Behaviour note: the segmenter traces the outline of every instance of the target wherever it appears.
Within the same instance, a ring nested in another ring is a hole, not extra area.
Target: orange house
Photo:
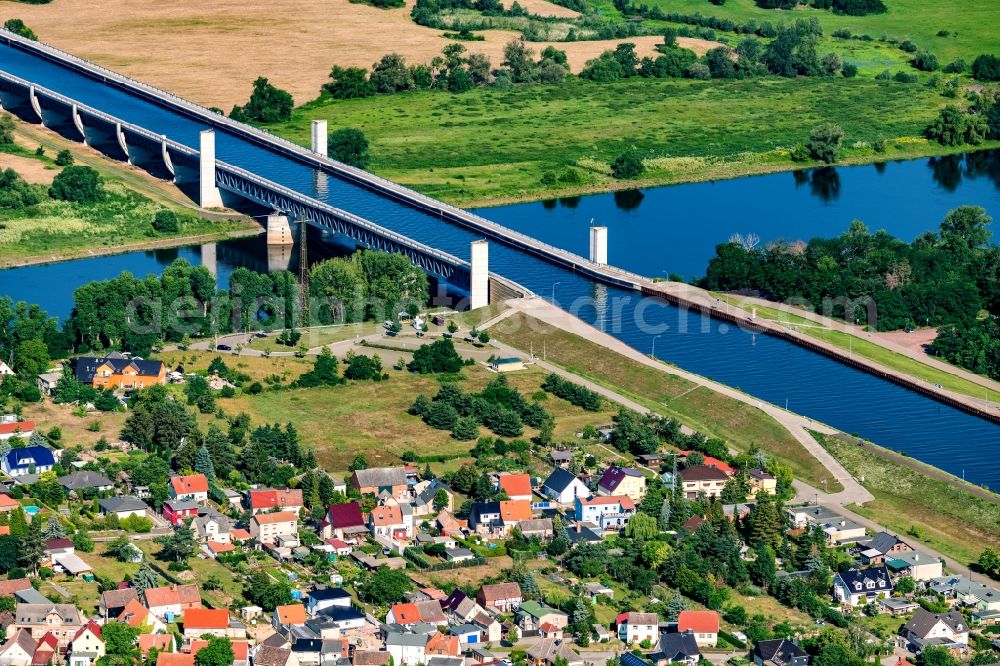
[[[139,359],[129,359],[115,355],[101,358],[91,357],[81,357],[75,360],[75,375],[79,382],[91,384],[95,388],[116,389],[141,389],[152,385],[166,383],[166,368],[162,361]]]

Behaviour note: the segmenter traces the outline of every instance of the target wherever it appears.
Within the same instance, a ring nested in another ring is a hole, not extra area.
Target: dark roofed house
[[[120,520],[134,515],[141,517],[147,517],[147,511],[151,513],[151,511],[147,505],[136,497],[130,496],[119,496],[101,499],[98,501],[100,513],[105,516],[113,514],[117,515]]]
[[[99,610],[106,621],[109,618],[116,618],[122,614],[130,601],[138,601],[138,597],[135,589],[130,587],[104,591],[101,595]]]
[[[548,497],[561,504],[572,504],[577,497],[585,498],[590,496],[589,488],[577,477],[567,470],[557,466],[542,485],[542,492]]]
[[[82,383],[91,385],[95,388],[110,388],[136,389],[166,382],[166,368],[162,361],[137,358],[125,358],[120,355],[109,355],[105,357],[79,357],[72,362],[76,379]]]
[[[808,654],[796,643],[789,639],[760,640],[752,652],[752,656],[755,666],[808,666],[809,660]]]
[[[59,479],[60,484],[68,491],[81,491],[89,488],[93,488],[98,491],[107,491],[112,489],[114,485],[113,481],[101,474],[97,472],[86,470],[82,470],[65,475]]]
[[[355,501],[350,503],[330,505],[327,511],[327,515],[319,525],[322,539],[336,538],[346,541],[368,533],[368,527],[363,517],[359,503]]]
[[[32,474],[41,474],[52,470],[55,464],[55,459],[52,451],[46,447],[38,445],[33,445],[20,448],[12,449],[0,458],[0,469],[12,478]]]
[[[660,635],[659,649],[655,656],[658,664],[682,664],[693,666],[697,664],[701,656],[694,634],[689,632],[680,633],[674,632],[665,632]]]
[[[710,498],[720,496],[730,477],[723,471],[717,468],[704,465],[697,465],[688,467],[679,472],[686,499],[695,499],[702,495]]]
[[[834,575],[833,584],[833,595],[836,600],[846,605],[853,606],[863,605],[884,598],[892,596],[893,585],[886,566],[880,566],[859,570],[851,570],[840,572]]]
[[[371,494],[379,496],[384,492],[389,494],[399,500],[409,499],[410,492],[409,479],[405,467],[390,467],[386,468],[375,468],[356,470],[352,473],[350,484],[362,494]]]
[[[912,617],[900,630],[901,635],[917,653],[928,647],[936,646],[951,650],[962,650],[968,646],[969,638],[969,627],[961,613],[957,611],[952,611],[948,613],[932,613],[922,608],[918,608]]]

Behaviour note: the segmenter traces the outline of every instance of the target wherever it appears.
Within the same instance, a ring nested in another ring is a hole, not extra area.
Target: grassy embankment
[[[449,202],[469,206],[654,185],[735,177],[804,167],[791,161],[789,150],[806,139],[811,128],[826,121],[842,125],[846,134],[841,163],[861,163],[956,152],[919,136],[948,100],[924,85],[859,79],[829,79],[714,81],[633,79],[605,85],[572,79],[561,85],[525,87],[502,91],[481,88],[458,96],[435,90],[351,100],[322,99],[296,110],[291,121],[268,129],[307,145],[310,119],[326,118],[332,127],[360,127],[371,143],[371,171]],[[612,179],[608,163],[632,145],[644,154],[647,171],[638,181]],[[545,186],[539,181],[546,172],[560,173],[568,167],[576,168],[582,183]],[[889,140],[887,153],[877,155],[869,145],[881,137]]]
[[[974,562],[984,547],[1000,548],[1000,502],[976,495],[923,472],[921,467],[940,475],[940,471],[910,459],[905,459],[905,464],[883,457],[837,438],[814,433],[814,437],[852,473],[875,496],[875,500],[862,505],[851,505],[850,509],[901,534],[916,533],[923,542],[963,563]]]
[[[987,388],[942,369],[933,367],[899,352],[894,351],[862,337],[829,328],[809,319],[775,308],[743,303],[739,297],[722,294],[717,294],[731,304],[749,312],[756,309],[757,317],[779,322],[809,336],[822,340],[854,354],[874,361],[887,367],[907,374],[919,380],[933,384],[940,384],[945,389],[981,400],[987,397]]]
[[[77,164],[97,168],[104,180],[105,197],[99,202],[83,204],[47,199],[30,208],[18,210],[0,209],[0,267],[119,252],[146,247],[167,247],[193,242],[207,242],[232,236],[259,233],[259,226],[245,218],[220,216],[210,220],[193,213],[178,191],[176,198],[171,196],[169,184],[156,182],[151,177],[59,138],[44,137],[47,155],[39,156],[30,148],[42,132],[32,129],[29,134],[21,134],[19,143],[0,145],[0,165],[5,154],[19,159],[16,168],[32,167],[32,174],[24,176],[31,182],[44,185],[62,169],[54,163],[55,148],[70,147]],[[175,210],[181,224],[177,233],[159,233],[150,226],[155,212],[165,208]]]
[[[656,412],[676,418],[683,423],[710,436],[723,438],[736,450],[746,450],[754,443],[791,467],[796,477],[817,488],[821,480],[831,475],[822,464],[802,447],[779,423],[760,410],[745,403],[721,395],[668,372],[640,364],[574,334],[554,328],[522,314],[511,316],[512,324],[490,332],[498,340],[522,350],[546,348],[546,360],[618,393]],[[828,485],[829,492],[838,492],[843,489],[838,481]]]

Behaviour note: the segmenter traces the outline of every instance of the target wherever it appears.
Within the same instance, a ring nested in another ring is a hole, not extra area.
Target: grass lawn
[[[328,326],[321,326],[298,330],[302,335],[298,344],[292,347],[278,343],[276,339],[276,334],[264,339],[255,339],[250,348],[260,351],[283,352],[293,352],[301,345],[310,349],[356,338],[356,337],[370,335],[382,330],[381,324],[373,322],[365,322],[364,323]]]
[[[922,540],[941,552],[963,563],[974,562],[984,547],[1000,548],[1000,503],[977,496],[902,464],[885,459],[842,440],[813,433],[819,442],[840,461],[855,478],[864,478],[863,485],[875,496],[875,500],[859,506],[850,506],[852,510],[902,535],[916,527]]]
[[[788,324],[800,332],[832,344],[842,349],[849,349],[855,354],[864,357],[932,384],[940,384],[946,389],[979,399],[985,398],[986,392],[982,386],[946,371],[928,365],[903,354],[890,350],[867,339],[825,327],[811,320],[781,310],[754,305],[742,304],[739,297],[720,295],[729,302],[747,311],[756,310],[759,317]]]
[[[452,438],[450,432],[431,428],[406,412],[418,394],[433,396],[441,386],[435,377],[418,375],[390,370],[390,380],[381,383],[355,382],[345,386],[269,391],[255,396],[241,395],[231,399],[220,399],[219,404],[230,414],[246,411],[254,424],[290,421],[294,423],[305,445],[313,447],[322,466],[333,471],[344,470],[359,451],[364,453],[372,466],[396,463],[404,452],[412,451],[420,455],[453,455],[466,453],[475,442],[462,442]],[[555,438],[572,439],[585,425],[607,423],[612,412],[586,412],[558,398],[547,396],[543,405],[556,419]],[[540,389],[544,376],[540,370],[509,374],[508,381],[529,398]],[[480,365],[463,368],[460,385],[464,391],[479,391],[495,376]],[[438,472],[453,467],[455,463],[434,466]],[[535,434],[534,430],[526,428],[524,438]]]
[[[761,9],[751,0],[731,0],[720,6],[709,6],[702,0],[643,0],[643,4],[670,12],[689,14],[701,13],[705,15],[732,19],[742,23],[752,18],[758,22],[769,21],[775,25],[782,21],[789,22],[798,18],[817,17],[827,35],[838,29],[846,28],[856,35],[867,34],[877,39],[884,35],[901,40],[911,39],[920,47],[936,54],[943,65],[957,57],[963,57],[969,65],[979,53],[997,53],[998,43],[995,27],[998,19],[998,6],[994,0],[963,0],[960,6],[936,0],[885,0],[888,10],[885,14],[856,17],[836,14],[828,10],[818,10],[801,4],[792,11]],[[949,36],[937,36],[938,31],[949,31]]]
[[[863,162],[941,153],[950,150],[919,137],[923,130],[949,100],[922,85],[859,79],[762,79],[742,81],[707,81],[632,79],[603,85],[574,79],[560,85],[518,87],[508,90],[478,89],[457,96],[443,91],[419,91],[396,95],[338,101],[322,98],[296,109],[290,122],[270,126],[269,130],[308,146],[311,119],[328,119],[332,129],[346,126],[362,129],[371,144],[371,171],[449,202],[468,206],[622,188],[730,177],[802,167],[791,162],[788,149],[806,140],[811,128],[825,121],[840,124],[845,130],[843,162]],[[608,163],[632,145],[645,156],[647,171],[638,181],[617,181],[610,176]],[[582,182],[541,185],[540,178],[547,172],[559,173],[574,165]],[[888,152],[877,157],[868,144],[882,137],[889,139]]]
[[[54,404],[49,398],[37,403],[23,403],[22,412],[25,419],[36,421],[46,433],[56,426],[62,431],[61,445],[69,447],[80,444],[85,449],[89,449],[103,436],[109,441],[116,441],[126,417],[126,412],[90,412],[83,417],[73,415],[74,405]],[[95,431],[89,429],[96,422],[99,429]]]
[[[101,168],[104,184],[105,197],[101,201],[85,204],[46,199],[34,206],[19,210],[0,210],[0,265],[21,263],[34,258],[63,258],[83,255],[89,252],[116,249],[132,244],[159,242],[190,237],[223,237],[230,233],[248,228],[247,221],[229,220],[210,220],[189,214],[180,206],[156,202],[129,186],[113,172]],[[180,215],[180,230],[175,233],[158,233],[150,226],[155,213],[166,207],[173,209]],[[3,152],[35,161],[43,168],[57,174],[60,169],[49,156],[38,156],[18,144],[3,146]]]
[[[779,424],[763,412],[747,404],[718,394],[675,375],[640,364],[571,333],[556,329],[537,321],[530,322],[522,321],[519,326],[504,327],[516,333],[495,332],[500,340],[519,349],[542,348],[543,340],[547,347],[547,360],[583,377],[590,379],[659,413],[674,417],[687,425],[708,435],[722,438],[737,450],[745,450],[755,443],[790,466],[796,477],[818,488],[822,478],[829,478],[829,472]],[[513,317],[526,317],[519,313]]]
[[[174,351],[157,354],[157,358],[164,361],[169,368],[173,368],[180,364],[184,366],[185,372],[205,371],[216,356],[221,357],[229,368],[251,375],[253,380],[261,381],[268,377],[275,375],[279,376],[283,383],[288,383],[313,367],[314,358],[299,359],[292,356],[287,356],[266,358],[262,356],[240,356],[212,351],[203,351],[189,350],[187,351]]]

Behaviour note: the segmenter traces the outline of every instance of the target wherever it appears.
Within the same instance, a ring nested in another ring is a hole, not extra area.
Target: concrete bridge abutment
[[[311,124],[311,148],[313,152],[324,157],[328,156],[328,124],[326,120],[313,120]]]
[[[590,249],[589,260],[599,265],[607,265],[608,261],[608,228],[604,226],[594,227],[593,225],[590,229]]]
[[[294,244],[294,237],[289,222],[288,217],[284,215],[268,215],[266,219],[266,234],[268,246],[285,246]],[[305,222],[300,222],[300,224],[305,224]]]
[[[202,208],[220,208],[224,207],[221,194],[216,184],[216,169],[215,132],[211,130],[205,130],[200,133],[199,152],[199,192],[198,205]]]
[[[489,305],[489,243],[485,240],[472,241],[470,248],[471,262],[470,273],[469,308],[475,309]]]

